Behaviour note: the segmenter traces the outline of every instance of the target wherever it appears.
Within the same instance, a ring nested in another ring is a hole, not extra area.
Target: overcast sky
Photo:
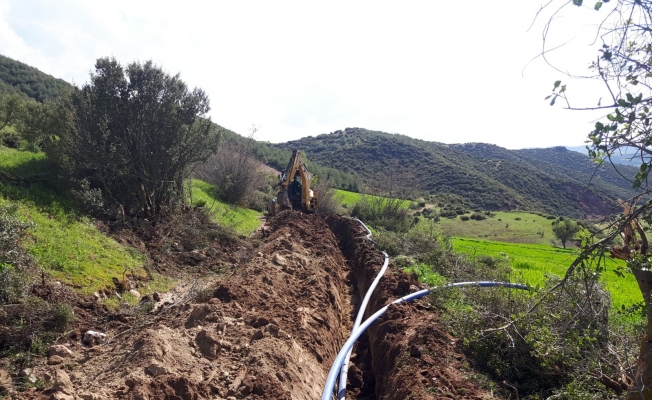
[[[564,110],[559,105],[551,108],[543,98],[549,94],[556,79],[567,81],[572,106],[595,106],[603,93],[598,81],[570,81],[539,59],[529,63],[540,51],[543,26],[549,11],[527,31],[542,3],[536,0],[476,1],[282,1],[168,1],[0,0],[0,54],[22,61],[56,77],[78,84],[86,82],[97,57],[114,56],[121,62],[152,60],[170,73],[179,73],[189,85],[203,88],[210,95],[212,121],[245,135],[253,124],[259,128],[255,138],[277,143],[355,126],[445,143],[486,142],[512,148],[582,145],[596,118],[602,114]],[[595,25],[608,11],[593,12],[591,3],[587,8],[565,7],[552,24],[551,46],[571,41],[549,57],[560,68],[579,74],[589,74],[587,67],[597,54],[594,41]]]

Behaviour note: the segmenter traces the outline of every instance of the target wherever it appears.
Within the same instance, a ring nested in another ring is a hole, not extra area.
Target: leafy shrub
[[[17,215],[17,206],[14,204],[9,204],[4,206],[0,206],[0,304],[15,303],[22,301],[29,293],[31,284],[29,277],[25,270],[31,263],[31,258],[21,246],[21,241],[26,234],[27,229],[34,225],[31,223],[21,221]]]
[[[248,138],[239,143],[223,145],[218,149],[217,153],[212,155],[203,163],[199,165],[196,171],[197,177],[216,186],[218,197],[231,204],[242,204],[251,203],[256,194],[256,191],[264,186],[265,177],[259,168],[259,161],[255,158],[253,139]]]
[[[479,221],[486,219],[485,215],[484,215],[480,213],[474,213],[470,216],[470,220],[471,219]]]
[[[517,221],[521,221],[521,218],[519,217],[513,218]]]
[[[470,288],[433,292],[432,299],[434,304],[445,309],[442,315],[453,334],[463,339],[463,346],[475,367],[497,380],[508,380],[522,398],[545,398],[555,395],[559,398],[580,399],[586,398],[615,399],[618,393],[611,392],[594,377],[613,377],[613,381],[618,381],[623,366],[633,361],[629,353],[638,340],[634,331],[620,328],[609,322],[610,301],[608,293],[600,286],[599,275],[587,271],[579,271],[569,277],[563,288],[545,296],[546,291],[561,283],[557,277],[548,277],[544,290],[538,293],[495,288],[491,289]],[[514,281],[514,276],[504,259],[485,256],[470,259],[445,253],[448,262],[441,264],[437,270],[446,280],[479,280]],[[531,308],[538,301],[538,308]]]
[[[72,308],[69,304],[65,303],[59,303],[54,306],[52,312],[52,316],[51,323],[54,329],[63,332],[75,319],[74,314]]]
[[[460,215],[460,220],[465,221],[469,221],[471,218],[469,216],[463,215],[461,217]]]

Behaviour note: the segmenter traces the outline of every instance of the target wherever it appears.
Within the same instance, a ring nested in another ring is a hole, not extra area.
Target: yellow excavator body
[[[276,199],[269,202],[267,207],[268,215],[273,216],[284,210],[292,209],[302,211],[306,213],[312,213],[316,212],[318,203],[318,193],[311,188],[313,177],[302,160],[300,150],[294,150],[287,167],[279,176],[279,191]],[[294,178],[301,178],[300,182]]]

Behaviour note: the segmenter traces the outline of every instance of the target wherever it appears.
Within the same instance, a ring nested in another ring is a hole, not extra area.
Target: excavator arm
[[[308,170],[301,157],[301,152],[298,150],[294,150],[286,168],[280,175],[278,185],[280,190],[276,201],[272,201],[268,206],[268,213],[273,216],[284,209],[298,208],[292,205],[288,198],[288,190],[295,175],[298,173],[301,178],[301,210],[308,213],[312,213],[316,211],[317,205],[317,193],[311,189],[313,175]]]

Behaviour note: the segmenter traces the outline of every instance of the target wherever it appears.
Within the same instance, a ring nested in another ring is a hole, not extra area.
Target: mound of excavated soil
[[[34,375],[47,379],[48,387],[19,394],[14,398],[102,399],[152,400],[157,399],[319,399],[331,363],[350,332],[358,293],[364,293],[383,261],[382,257],[364,237],[358,222],[342,217],[325,217],[285,212],[270,220],[260,246],[251,250],[250,261],[202,291],[168,307],[157,307],[125,329],[109,332],[110,342],[90,348],[67,339],[74,353],[57,365],[45,365],[35,368]],[[416,304],[393,307],[361,340],[355,350],[349,384],[349,398],[381,399],[490,398],[488,394],[472,385],[464,371],[465,358],[456,350],[454,342],[437,324],[437,315]],[[372,299],[370,308],[374,311],[393,299],[417,288],[417,282],[401,272],[389,270]]]

